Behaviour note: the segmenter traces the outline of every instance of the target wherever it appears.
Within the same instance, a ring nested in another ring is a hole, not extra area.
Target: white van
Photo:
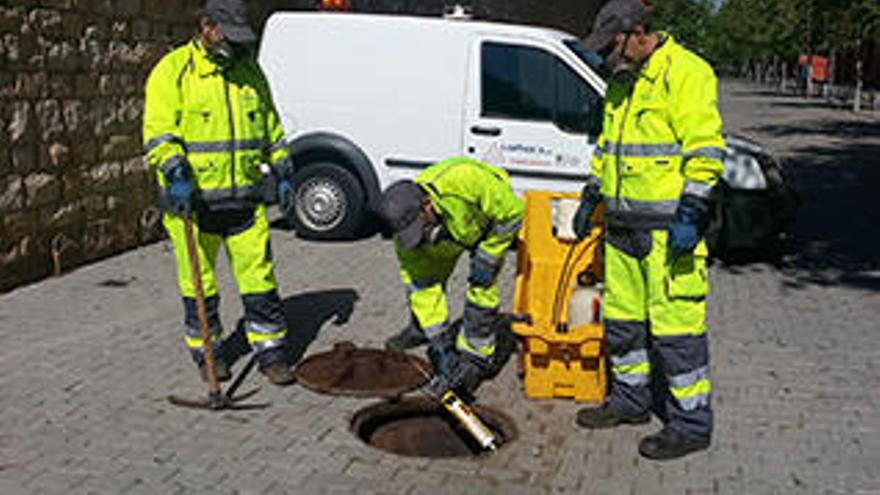
[[[357,14],[288,12],[273,14],[266,24],[258,59],[266,74],[293,153],[296,166],[296,211],[292,218],[299,233],[320,239],[352,236],[377,205],[381,190],[397,179],[413,177],[433,162],[462,154],[506,168],[516,191],[539,189],[578,191],[582,186],[601,123],[601,101],[606,84],[589,65],[589,58],[573,35],[549,29],[475,21]]]

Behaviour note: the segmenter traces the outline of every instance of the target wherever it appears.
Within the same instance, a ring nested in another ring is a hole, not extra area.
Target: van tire
[[[364,220],[365,204],[365,193],[357,177],[344,167],[328,162],[314,162],[297,171],[292,179],[294,185],[295,207],[291,219],[298,234],[304,238],[317,239],[347,239],[354,238],[360,230]]]

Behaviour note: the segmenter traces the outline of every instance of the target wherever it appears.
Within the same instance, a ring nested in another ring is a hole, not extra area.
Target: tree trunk
[[[787,78],[788,66],[787,61],[783,61],[781,64],[780,79],[780,83],[779,88],[781,92],[785,92],[787,88]]]
[[[856,46],[856,75],[853,108],[853,112],[861,112],[861,98],[863,83],[863,68],[862,45],[862,37],[860,36]]]

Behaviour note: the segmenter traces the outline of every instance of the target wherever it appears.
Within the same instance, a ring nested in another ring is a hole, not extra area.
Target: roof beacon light
[[[454,5],[446,7],[443,15],[444,19],[453,20],[471,20],[473,17],[472,8],[469,6],[464,6],[460,4],[456,4]]]

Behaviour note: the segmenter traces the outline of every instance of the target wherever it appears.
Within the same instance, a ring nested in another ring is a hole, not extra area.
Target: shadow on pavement
[[[806,284],[841,285],[868,290],[880,290],[880,274],[865,273],[880,270],[880,208],[877,207],[880,181],[880,139],[880,122],[858,122],[830,119],[822,122],[810,121],[801,125],[763,126],[752,129],[771,136],[803,135],[821,135],[838,137],[843,143],[830,145],[808,145],[793,149],[794,154],[783,162],[792,186],[800,197],[798,216],[790,231],[792,235],[780,268],[790,277],[786,285],[793,288],[802,287]]]
[[[813,120],[791,125],[767,125],[752,127],[748,130],[778,137],[796,136],[827,136],[839,138],[880,138],[880,121],[871,122],[867,121],[837,120]],[[788,105],[781,102],[774,102],[770,105]],[[792,107],[803,108],[804,105],[791,104]],[[804,148],[798,152],[808,152],[808,148]]]
[[[287,336],[290,364],[294,365],[302,358],[310,344],[314,341],[324,324],[332,319],[332,324],[338,326],[347,322],[353,313],[355,305],[359,297],[356,291],[352,289],[337,289],[325,291],[301,294],[286,298],[283,302],[286,323],[288,330]]]
[[[353,312],[355,304],[359,297],[354,289],[338,289],[293,295],[282,301],[287,331],[286,343],[289,351],[289,363],[293,365],[299,362],[326,322],[332,319],[332,323],[337,326],[346,323]],[[221,352],[225,360],[231,365],[253,350],[247,340],[243,319],[238,321],[236,330],[224,340]]]

